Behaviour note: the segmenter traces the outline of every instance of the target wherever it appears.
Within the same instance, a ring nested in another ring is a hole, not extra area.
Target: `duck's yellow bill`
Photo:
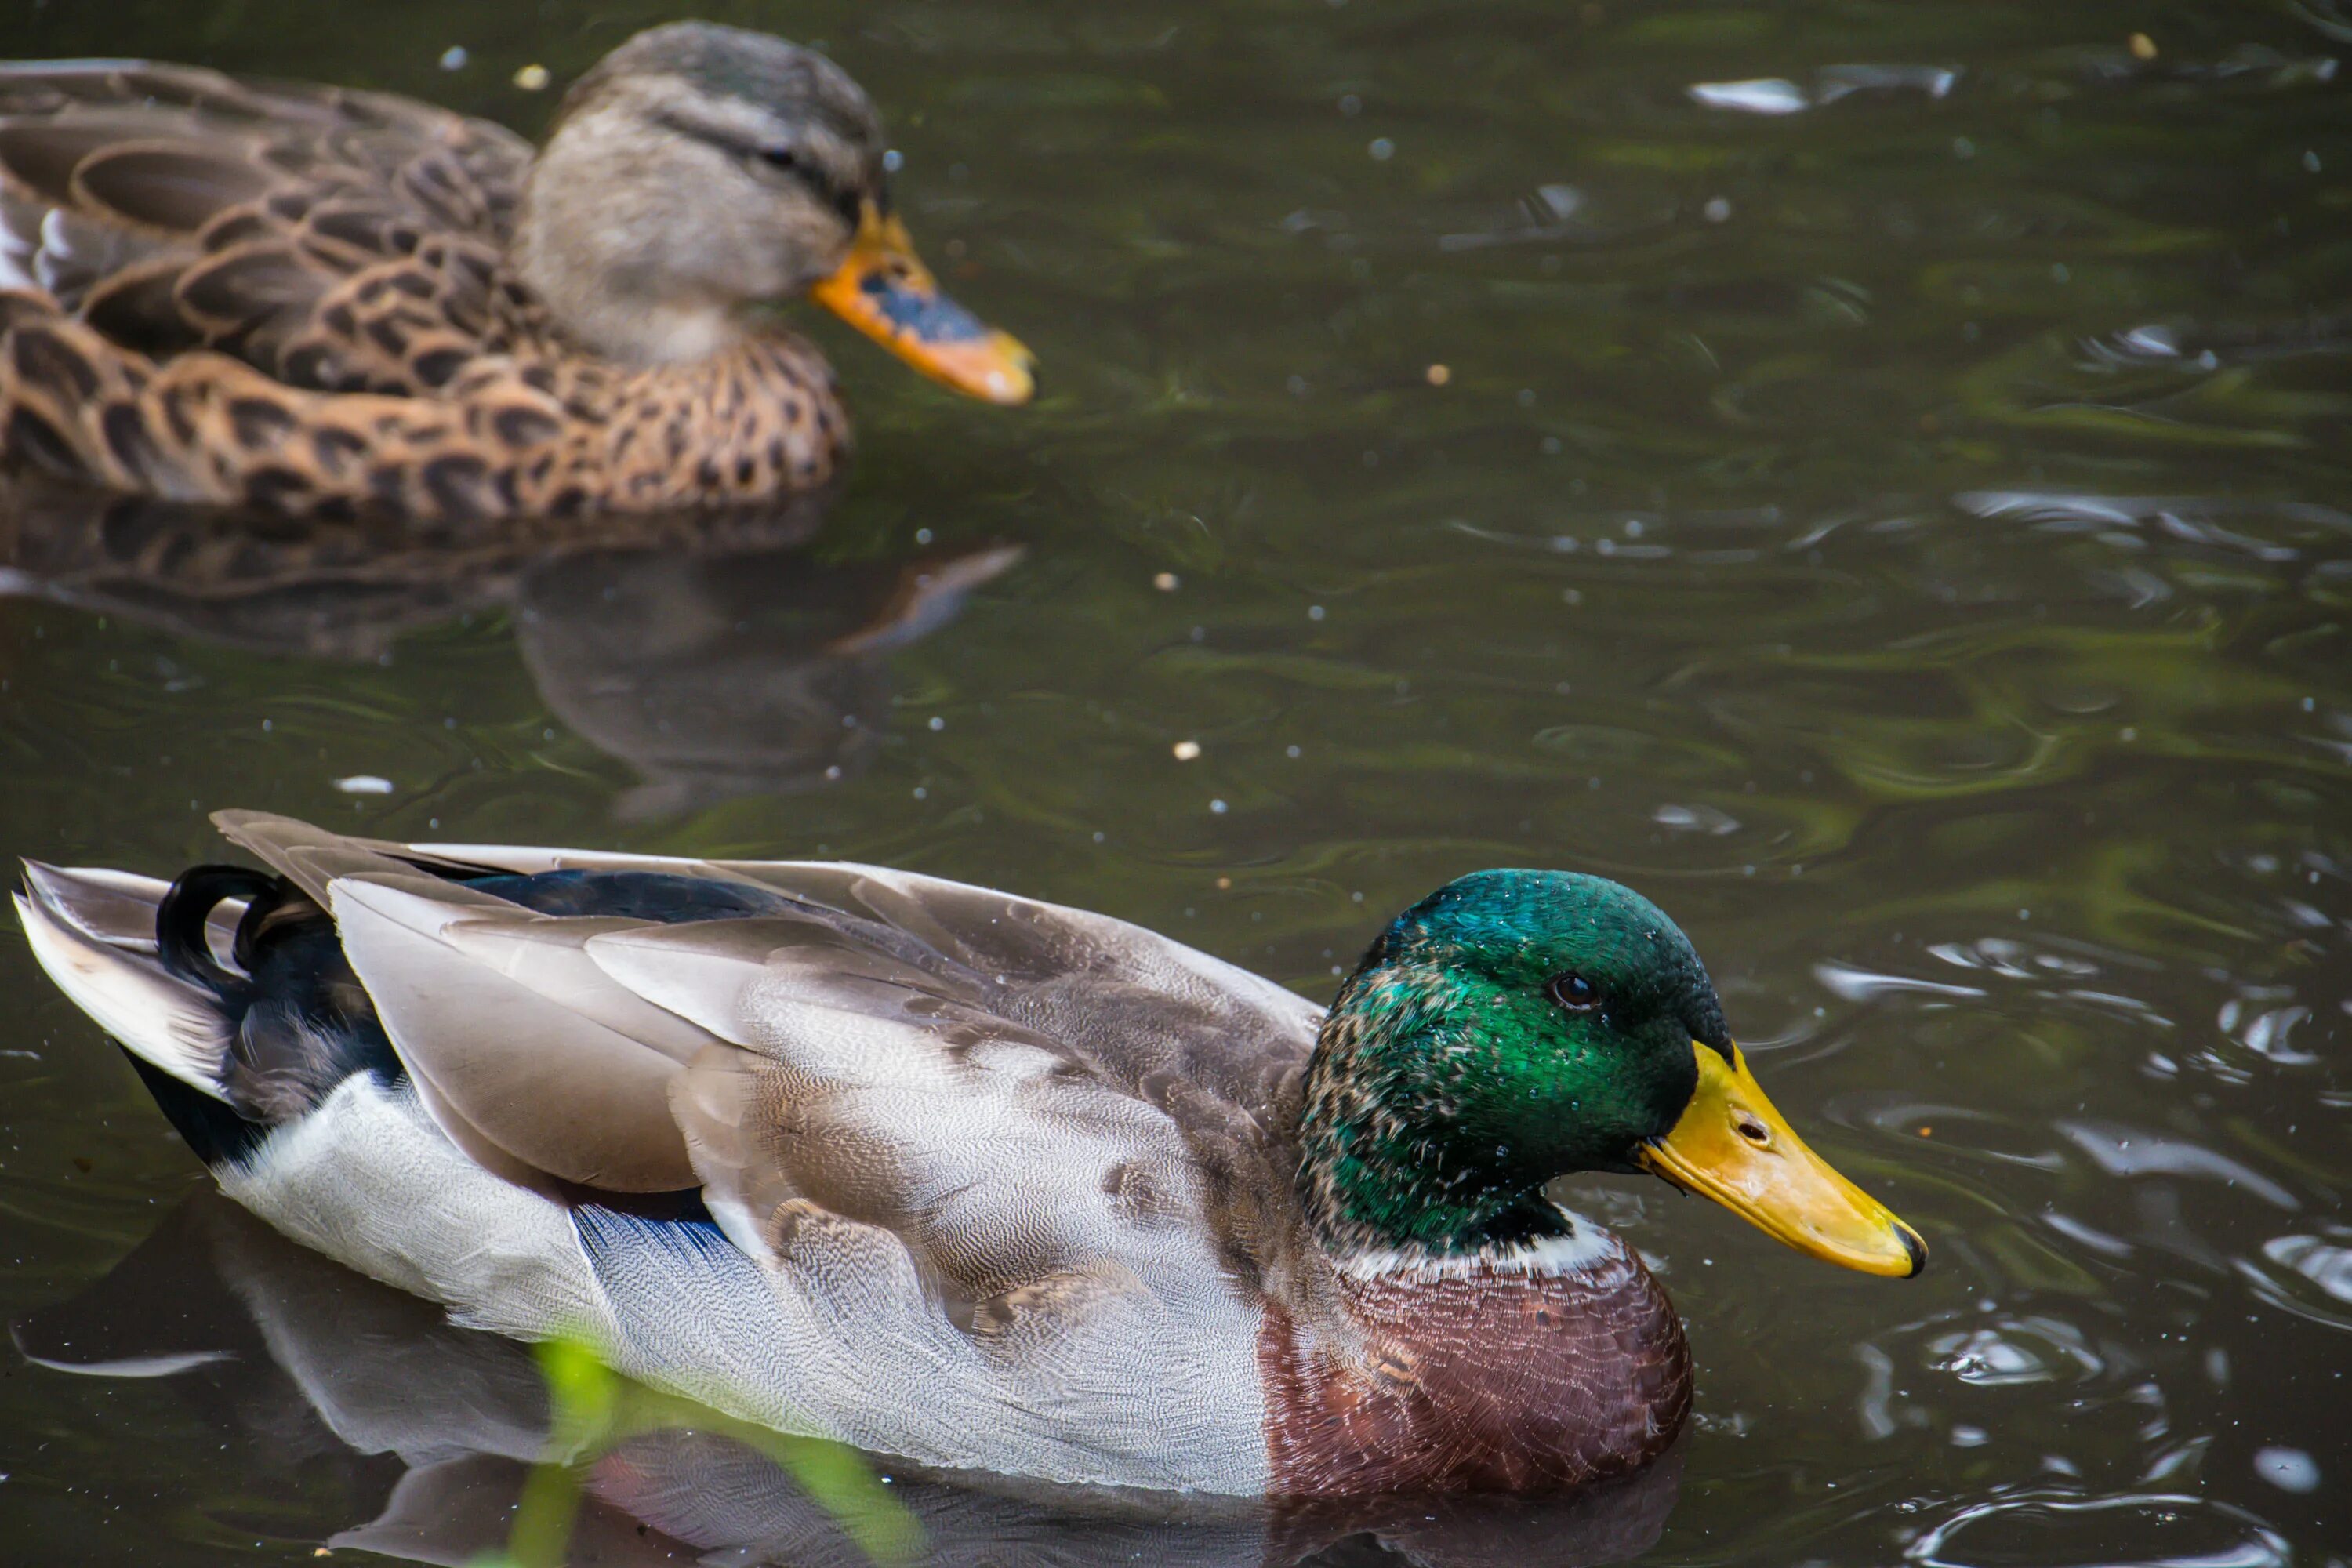
[[[885,216],[870,200],[864,206],[859,231],[843,265],[812,289],[811,297],[928,376],[969,395],[1002,405],[1024,404],[1034,393],[1034,355],[1012,335],[989,327],[940,290],[935,279],[917,256],[902,221],[895,216]]]
[[[1696,1091],[1673,1130],[1638,1156],[1645,1168],[1679,1187],[1711,1198],[1799,1251],[1861,1271],[1892,1277],[1913,1277],[1924,1269],[1927,1249],[1916,1232],[1834,1170],[1799,1138],[1758,1086],[1736,1046],[1729,1059],[1703,1043],[1693,1042],[1700,1074]]]

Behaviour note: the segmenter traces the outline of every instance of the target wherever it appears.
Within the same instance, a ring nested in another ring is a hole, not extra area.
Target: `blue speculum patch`
[[[990,330],[970,311],[944,295],[921,293],[884,274],[876,273],[862,280],[861,290],[872,299],[895,330],[929,343],[968,341],[985,337]]]

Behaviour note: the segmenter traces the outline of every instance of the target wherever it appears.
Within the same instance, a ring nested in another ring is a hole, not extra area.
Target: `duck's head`
[[[741,336],[758,309],[805,294],[818,300],[925,374],[970,395],[1003,404],[1024,402],[1033,388],[1029,352],[1009,335],[990,330],[940,291],[889,205],[882,122],[866,93],[829,58],[767,35],[704,23],[677,23],[640,33],[608,56],[571,89],[530,177],[517,226],[516,260],[566,331],[592,351],[638,366],[700,358]]]
[[[1301,1198],[1325,1247],[1338,1255],[1452,1256],[1563,1236],[1570,1222],[1542,1194],[1547,1181],[1573,1172],[1647,1172],[1715,1200],[1800,1251],[1866,1272],[1908,1277],[1925,1266],[1920,1237],[1811,1151],[1764,1096],[1729,1035],[1712,984],[1685,935],[1648,900],[1607,879],[1553,871],[1494,869],[1459,879],[1399,916],[1373,944],[1332,1005],[1309,1067],[1301,1125]]]

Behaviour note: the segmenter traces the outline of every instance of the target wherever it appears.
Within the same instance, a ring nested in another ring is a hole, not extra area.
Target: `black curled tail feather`
[[[244,900],[248,907],[238,929],[234,960],[250,974],[251,954],[247,929],[257,913],[284,898],[285,879],[241,867],[205,864],[189,869],[173,882],[156,908],[155,925],[158,959],[174,974],[208,988],[233,1008],[250,1002],[252,988],[249,979],[221,965],[213,952],[207,931],[212,910],[225,900]]]
[[[389,1085],[404,1076],[395,1052],[344,952],[331,915],[288,879],[235,865],[203,865],[177,878],[156,907],[157,959],[171,973],[211,991],[231,1028],[221,1087],[229,1111],[261,1132],[312,1110],[343,1081],[358,1073],[371,1072]],[[221,963],[209,936],[213,911],[230,899],[246,902],[230,947],[231,966]],[[205,1145],[161,1091],[163,1109],[200,1153]],[[209,1142],[236,1143],[228,1129],[215,1129]]]

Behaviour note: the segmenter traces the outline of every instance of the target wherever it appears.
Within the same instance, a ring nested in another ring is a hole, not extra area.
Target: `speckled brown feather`
[[[0,68],[0,457],[120,491],[305,516],[449,521],[747,503],[823,484],[846,451],[846,427],[829,371],[812,347],[779,331],[691,363],[632,370],[589,355],[563,339],[509,258],[531,149],[504,129],[408,100],[332,89],[241,83],[208,71],[163,65],[60,65]]]
[[[1399,1492],[1529,1492],[1574,1487],[1631,1469],[1661,1453],[1680,1431],[1691,1401],[1692,1368],[1682,1328],[1661,1287],[1622,1244],[1609,1237],[1607,1253],[1588,1268],[1554,1277],[1480,1269],[1438,1274],[1412,1270],[1369,1279],[1341,1275],[1337,1286],[1355,1345],[1335,1344],[1328,1331],[1270,1304],[1259,1346],[1275,1494],[1303,1496]]]

